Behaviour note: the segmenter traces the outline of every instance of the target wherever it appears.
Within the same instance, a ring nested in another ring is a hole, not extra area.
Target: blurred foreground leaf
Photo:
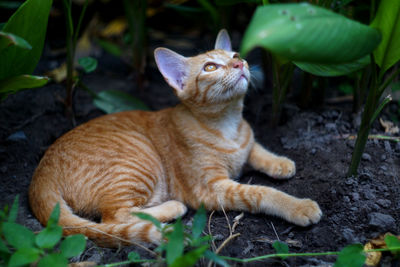
[[[98,63],[96,59],[91,57],[83,57],[78,60],[79,63],[82,67],[86,73],[89,73],[94,71],[97,67]]]
[[[27,41],[20,37],[11,33],[0,31],[0,51],[10,46],[14,46],[14,45],[21,48],[29,50],[33,48],[31,46]]]
[[[32,73],[38,62],[42,53],[47,26],[48,17],[52,4],[52,0],[26,0],[11,17],[2,29],[3,32],[11,33],[24,39],[32,46],[31,50],[22,49],[17,46],[10,46],[0,51],[0,80],[7,77],[11,77],[22,74],[28,74]]]
[[[335,262],[334,267],[361,267],[363,266],[366,259],[366,257],[363,250],[363,246],[360,244],[351,244],[353,245],[349,245],[342,249],[338,255],[337,261]]]

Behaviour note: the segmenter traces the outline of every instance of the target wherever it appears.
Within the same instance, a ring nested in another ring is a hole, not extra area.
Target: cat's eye
[[[215,71],[217,69],[217,65],[213,63],[209,63],[204,66],[204,71],[208,72]]]

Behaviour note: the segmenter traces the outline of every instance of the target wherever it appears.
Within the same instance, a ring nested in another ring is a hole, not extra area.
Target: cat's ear
[[[224,29],[223,29],[219,31],[216,41],[215,45],[215,49],[220,49],[228,51],[232,51],[231,41],[227,31]]]
[[[185,81],[187,77],[188,69],[187,62],[186,58],[173,51],[166,48],[157,48],[154,53],[155,59],[159,70],[164,77],[168,84],[175,89],[179,91],[182,91],[185,84]]]

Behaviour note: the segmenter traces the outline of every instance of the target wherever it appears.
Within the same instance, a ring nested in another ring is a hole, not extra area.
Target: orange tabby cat
[[[185,57],[165,48],[155,49],[155,58],[159,69],[182,103],[175,107],[155,112],[133,111],[102,116],[80,126],[61,137],[46,152],[35,172],[29,191],[30,204],[34,213],[44,225],[56,203],[60,203],[61,214],[59,224],[65,227],[64,234],[82,233],[103,246],[117,246],[121,239],[127,240],[159,243],[161,236],[154,226],[131,215],[135,211],[145,212],[164,222],[169,221],[186,213],[186,206],[197,208],[203,203],[208,210],[224,208],[228,210],[238,210],[276,215],[298,225],[305,226],[319,221],[322,214],[317,203],[309,199],[299,199],[269,187],[253,185],[240,184],[231,179],[237,177],[246,161],[256,169],[276,178],[289,178],[295,174],[295,163],[288,158],[275,155],[256,143],[249,125],[242,117],[243,99],[247,90],[250,77],[248,63],[232,50],[229,36],[224,29],[218,35],[214,50],[192,57]],[[82,217],[101,216],[101,222],[97,223]]]

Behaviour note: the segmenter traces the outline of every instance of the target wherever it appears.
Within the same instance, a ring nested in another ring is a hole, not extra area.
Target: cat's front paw
[[[308,226],[308,225],[317,223],[321,219],[322,213],[317,202],[314,201],[309,199],[301,199],[299,200],[298,200],[296,205],[294,205],[293,210],[290,216],[289,221],[290,221],[300,226]]]
[[[268,175],[274,178],[282,179],[289,178],[294,176],[296,172],[295,162],[285,157],[277,157],[271,161],[265,171]]]

